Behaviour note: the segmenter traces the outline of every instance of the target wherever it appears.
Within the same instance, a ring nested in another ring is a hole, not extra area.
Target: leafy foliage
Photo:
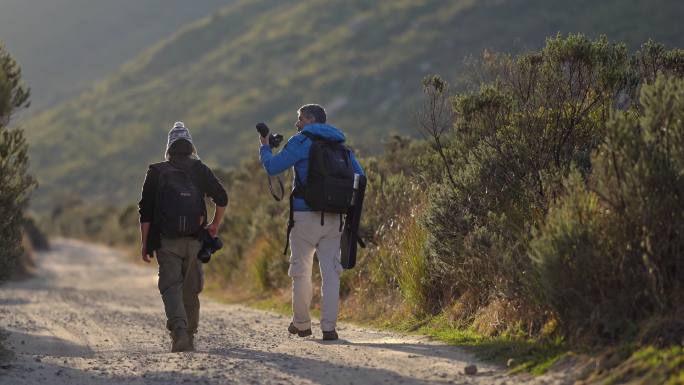
[[[443,289],[438,301],[449,301],[470,290],[478,293],[477,304],[485,304],[497,297],[522,301],[534,296],[534,273],[527,254],[527,247],[533,229],[543,222],[550,203],[562,193],[562,180],[573,164],[588,171],[590,152],[602,141],[602,128],[612,107],[614,95],[624,91],[628,60],[624,46],[609,44],[604,38],[593,42],[578,34],[567,38],[557,37],[548,40],[545,49],[513,58],[506,55],[486,55],[482,66],[492,79],[478,91],[457,96],[453,102],[456,114],[455,129],[448,151],[452,157],[443,167],[455,169],[455,177],[434,191],[425,224],[431,254],[430,275]]]
[[[654,314],[668,313],[679,306],[683,297],[682,284],[684,276],[684,199],[684,80],[659,76],[653,85],[642,87],[639,110],[644,114],[638,117],[633,111],[621,112],[609,123],[605,142],[598,150],[594,158],[594,169],[586,185],[577,173],[571,180],[569,191],[557,204],[532,246],[542,272],[543,284],[554,310],[560,315],[566,329],[581,332],[592,326],[599,335],[615,339],[634,327],[634,322]]]
[[[638,244],[651,244],[652,240],[638,236],[650,226],[639,220],[627,221],[606,215],[596,195],[582,195],[585,179],[608,183],[606,160],[619,158],[594,156],[615,141],[611,116],[621,109],[625,119],[633,121],[646,106],[633,96],[654,81],[650,71],[680,74],[683,51],[666,49],[649,41],[631,59],[623,45],[609,43],[604,37],[593,41],[581,35],[549,38],[544,50],[514,57],[486,52],[480,66],[484,81],[479,91],[462,93],[454,97],[455,120],[453,134],[433,133],[431,142],[442,160],[443,180],[433,190],[424,223],[430,259],[427,272],[435,289],[432,307],[438,313],[453,301],[472,302],[457,316],[476,322],[491,310],[513,319],[501,324],[502,331],[522,321],[528,333],[539,333],[547,322],[557,317],[566,332],[586,333],[588,324],[596,336],[611,338],[629,332],[627,326],[655,310],[665,292],[672,293],[675,286],[662,287],[662,282],[676,279],[662,277],[659,262],[648,262],[648,267],[628,263],[625,248],[640,260],[647,257]],[[644,190],[645,179],[633,178],[631,188],[643,190],[642,201],[669,205],[661,209],[636,205],[651,213],[653,223],[672,223],[673,198],[653,199],[660,193],[678,195],[677,188],[664,188],[662,178],[650,182],[659,189]],[[670,238],[658,238],[662,248],[680,248],[671,240],[679,230],[665,229]],[[636,140],[625,153],[658,152]],[[664,156],[656,157],[663,165],[652,163],[649,176],[666,172]],[[434,78],[424,84],[438,93],[447,88]],[[610,197],[624,181],[606,187],[602,193]],[[636,283],[644,281],[661,289],[657,293]],[[658,278],[636,274],[644,267]],[[615,264],[631,273],[615,274]],[[676,253],[659,259],[674,261]],[[637,197],[632,190],[623,196]],[[644,210],[633,216],[647,215]],[[427,105],[436,103],[428,97]],[[665,113],[653,111],[658,117]]]
[[[4,45],[0,42],[0,216],[1,220],[0,225],[0,280],[8,278],[12,273],[15,264],[22,252],[21,244],[22,238],[23,211],[28,198],[28,192],[34,184],[32,177],[27,174],[28,164],[27,146],[21,129],[7,127],[14,112],[29,105],[29,91],[23,85],[21,81],[21,71],[15,60],[5,49]]]

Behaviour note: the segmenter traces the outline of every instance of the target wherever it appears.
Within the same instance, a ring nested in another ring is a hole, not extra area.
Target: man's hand
[[[155,257],[152,254],[147,252],[146,246],[151,224],[150,222],[140,222],[141,242],[141,256],[143,261],[150,264],[151,258]]]
[[[154,257],[153,254],[148,254],[146,249],[146,245],[144,244],[143,243],[141,250],[141,252],[142,260],[147,263],[150,263],[152,258]]]
[[[217,236],[219,226],[217,223],[213,222],[206,227],[206,229],[212,238]]]

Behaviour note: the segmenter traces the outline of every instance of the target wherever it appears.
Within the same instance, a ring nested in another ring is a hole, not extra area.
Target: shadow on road
[[[108,368],[103,367],[99,370],[82,370],[54,364],[42,364],[40,368],[31,370],[30,376],[34,377],[38,375],[42,383],[66,385],[71,384],[105,385],[120,384],[199,384],[206,385],[212,383],[235,383],[226,376],[221,376],[221,380],[200,374],[182,373],[175,370],[163,371],[150,371],[142,375],[114,375],[107,372]],[[25,369],[15,364],[8,364],[6,369],[0,367],[0,385],[8,385],[27,384],[28,372],[24,373]],[[2,371],[7,371],[11,374],[5,377]]]
[[[0,306],[9,306],[22,305],[30,303],[29,301],[24,299],[8,298],[0,298]]]
[[[353,366],[337,365],[330,362],[279,353],[259,351],[241,348],[232,349],[213,349],[208,353],[236,359],[256,361],[275,370],[324,385],[390,383],[406,383],[422,385],[433,384],[447,384],[449,381],[429,381],[401,375],[392,371],[377,368]]]
[[[89,358],[94,356],[93,350],[84,345],[76,344],[54,336],[49,336],[13,330],[4,343],[7,347],[11,347],[15,353],[20,353],[48,355],[63,357],[76,357]]]
[[[372,342],[355,342],[343,339],[335,341],[331,341],[313,340],[320,345],[344,345],[360,347],[365,347],[388,350],[406,353],[410,356],[414,356],[431,357],[449,360],[466,361],[466,362],[475,358],[463,350],[454,346],[441,346],[430,344],[408,343],[394,343]]]

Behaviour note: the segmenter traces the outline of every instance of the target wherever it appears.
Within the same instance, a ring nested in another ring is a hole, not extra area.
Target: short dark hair
[[[195,150],[193,145],[188,140],[182,139],[178,139],[172,143],[168,150],[168,154],[170,158],[183,157],[189,157],[193,154]]]
[[[327,118],[326,113],[323,107],[317,104],[308,104],[303,106],[299,110],[300,114],[304,114],[314,118],[317,123],[325,123]]]

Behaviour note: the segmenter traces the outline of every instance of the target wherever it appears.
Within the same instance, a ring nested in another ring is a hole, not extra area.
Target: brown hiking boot
[[[323,336],[322,340],[328,340],[333,341],[331,340],[336,340],[339,338],[337,333],[336,330],[331,330],[333,331],[324,331],[322,332]]]
[[[192,348],[192,343],[190,338],[187,333],[186,329],[181,328],[177,328],[171,332],[171,336],[172,342],[171,352],[177,352],[190,351]]]
[[[292,334],[296,334],[300,337],[304,337],[311,336],[312,332],[311,328],[309,328],[305,330],[300,330],[291,322],[289,326],[288,327],[288,332]]]

